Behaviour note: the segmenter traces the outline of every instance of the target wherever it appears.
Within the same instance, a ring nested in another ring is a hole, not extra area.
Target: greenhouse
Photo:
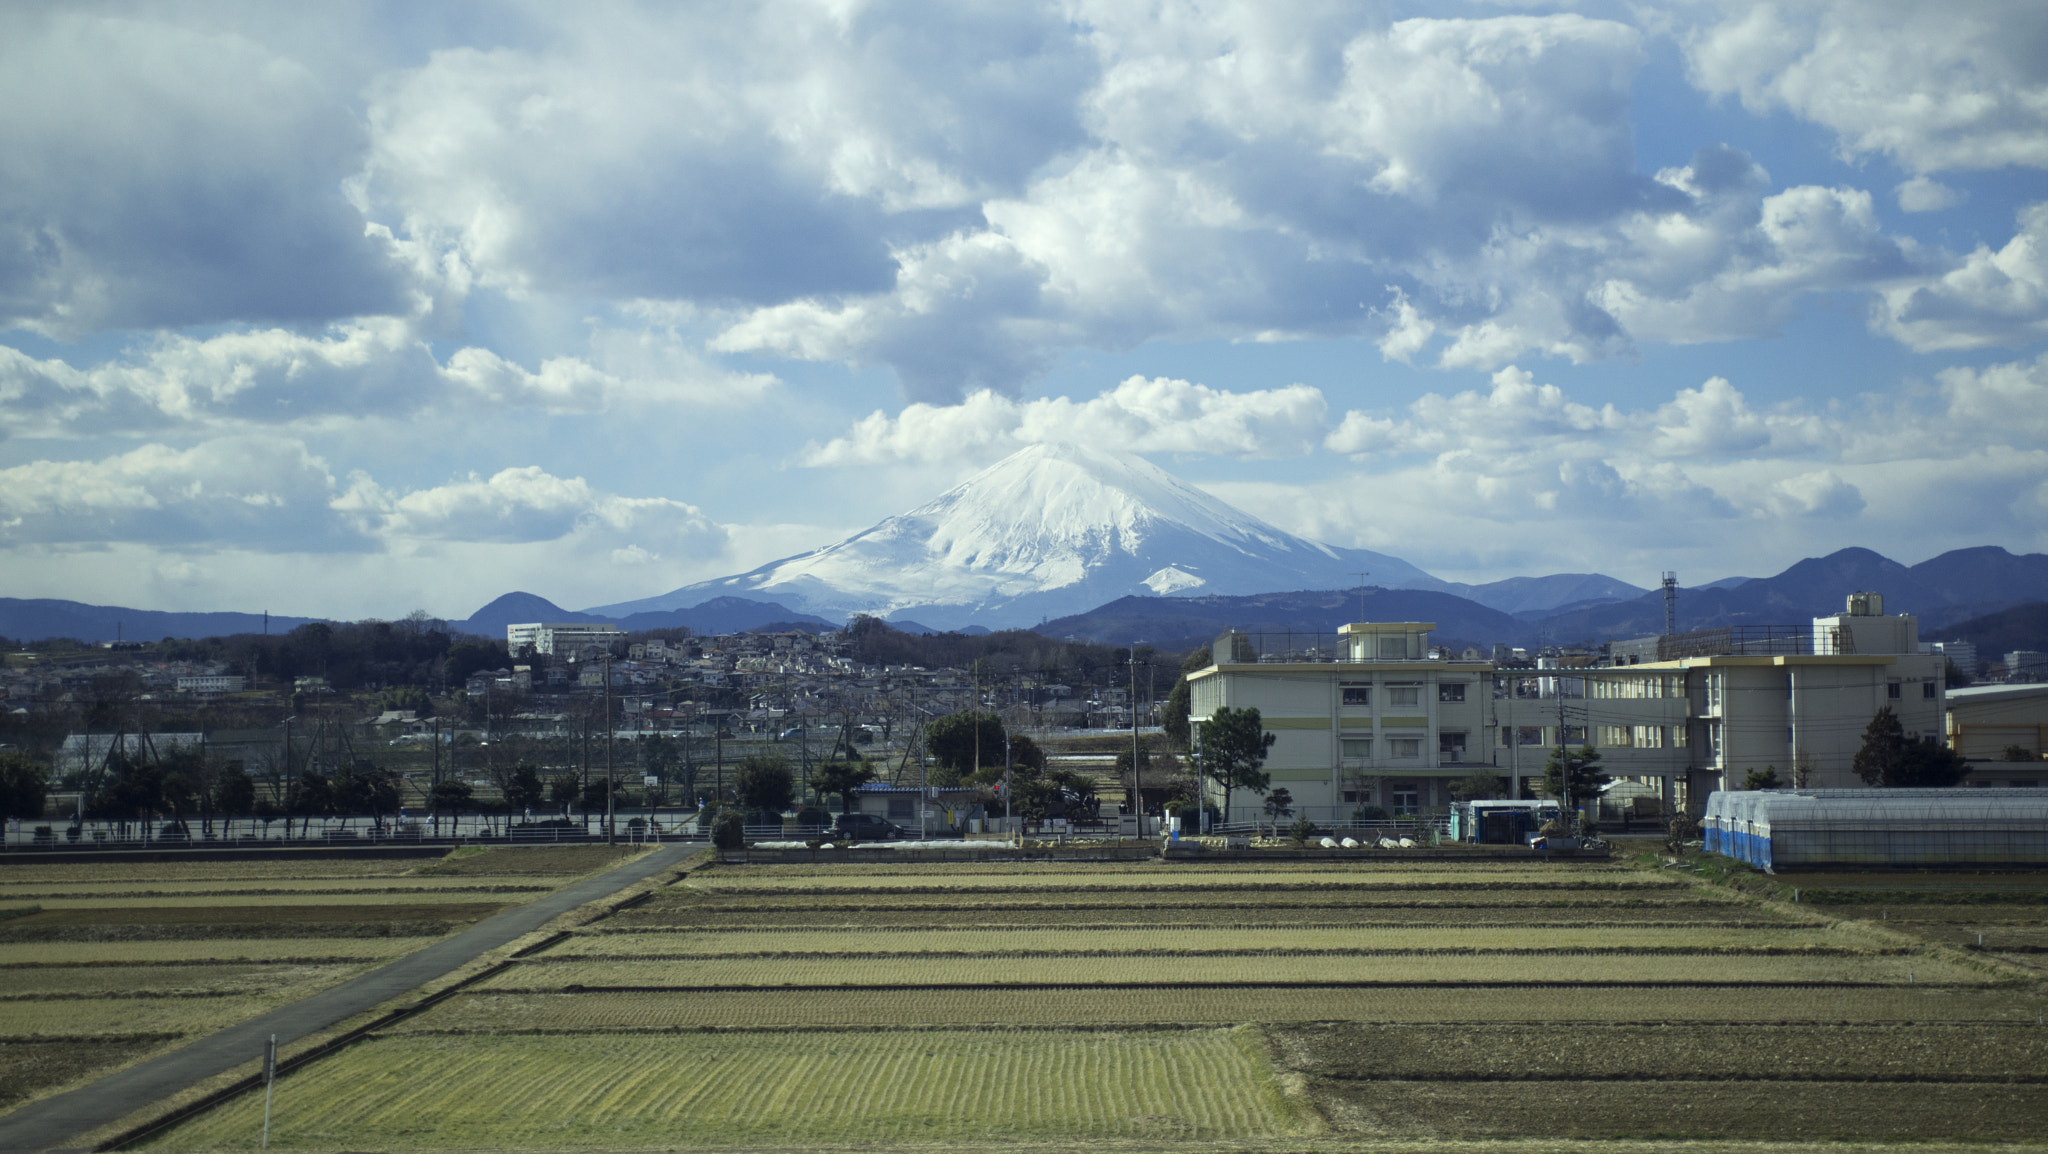
[[[1702,824],[1705,848],[1769,871],[1785,868],[1940,865],[2048,865],[2048,790],[1962,787],[1943,789],[1824,789],[1715,792],[1709,796]]]

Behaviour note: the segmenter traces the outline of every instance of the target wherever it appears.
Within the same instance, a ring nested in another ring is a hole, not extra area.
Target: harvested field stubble
[[[1563,874],[1517,878],[1488,879],[1471,875],[1391,875],[1377,872],[1325,877],[1278,878],[1199,872],[1185,875],[1154,875],[1126,878],[1061,875],[1049,877],[929,876],[896,877],[880,875],[771,880],[695,874],[687,885],[692,892],[726,896],[836,896],[935,894],[1091,895],[1095,894],[1170,893],[1350,894],[1364,896],[1396,891],[1438,894],[1469,892],[1540,894],[1554,892],[1652,893],[1683,890],[1681,879],[1619,873],[1593,878]]]
[[[125,1063],[178,1038],[175,1034],[146,1034],[107,1038],[0,1038],[0,1108],[4,1108],[97,1070]]]
[[[820,903],[809,899],[785,904],[697,904],[659,900],[625,911],[606,921],[607,930],[690,930],[865,927],[880,928],[1000,928],[1039,925],[1068,928],[1115,927],[1162,930],[1255,927],[1337,927],[1365,925],[1410,925],[1426,929],[1442,925],[1551,926],[1563,928],[1596,924],[1695,924],[1739,928],[1760,925],[1826,924],[1724,901],[1616,902],[1580,901],[1518,905],[1455,901],[1402,903],[1253,901],[1223,903],[1110,901],[1062,904],[933,901],[929,903]]]
[[[2048,1123],[2048,1087],[2035,1085],[1935,1083],[1908,1087],[1882,1083],[1830,1082],[1606,1082],[1418,1081],[1388,1080],[1346,1083],[1318,1081],[1311,1091],[1335,1129],[1364,1136],[1398,1135],[1500,1139],[1567,1138],[1751,1139],[1770,1142],[1835,1141],[1909,1142],[1965,1136],[1974,1141],[2034,1142]]]
[[[48,909],[36,915],[0,924],[0,943],[134,941],[232,939],[236,940],[436,936],[504,909],[501,903],[442,903],[434,904],[283,906],[157,906]]]
[[[450,878],[392,879],[369,884],[359,879],[298,882],[287,880],[257,881],[250,880],[139,884],[132,887],[102,884],[56,886],[47,884],[0,888],[0,900],[75,902],[189,899],[218,901],[227,898],[276,898],[309,900],[313,898],[359,899],[363,896],[417,895],[422,900],[442,900],[449,895],[482,894],[527,894],[547,892],[555,887],[544,882],[522,879],[517,881],[456,877]]]
[[[1120,1025],[1338,1021],[1387,1022],[1451,1029],[1447,1023],[1531,1023],[1799,1022],[1826,1025],[1844,1022],[2005,1022],[2032,1025],[2048,1007],[2048,998],[2029,991],[1916,987],[1845,988],[1749,987],[1732,989],[1420,987],[1362,990],[1241,986],[1206,990],[1065,987],[1056,989],[926,991],[729,989],[710,997],[698,992],[464,993],[396,1028],[419,1032],[622,1031],[783,1027],[795,1029],[995,1025],[1084,1027]]]
[[[1043,985],[1329,983],[1571,983],[1602,982],[1691,984],[1704,981],[1727,984],[1895,983],[1980,984],[1993,980],[1986,972],[1955,963],[1907,955],[1725,956],[1704,963],[1696,954],[1603,955],[1539,952],[1496,954],[1294,956],[1280,951],[1265,954],[1152,958],[923,955],[885,958],[665,959],[529,959],[487,981],[494,989],[561,989],[569,987],[698,988],[801,986],[868,987],[951,985],[995,986],[1024,983]]]
[[[1938,1082],[1973,1081],[2048,1083],[2048,1032],[2032,1024],[1940,1023],[1836,1025],[1693,1022],[1648,1024],[1577,1023],[1567,1030],[1546,1024],[1469,1023],[1419,1034],[1412,1027],[1352,1023],[1271,1029],[1269,1033],[1284,1064],[1308,1074],[1332,1079],[1565,1080],[1812,1080]]]
[[[769,1145],[962,1140],[1215,1139],[1269,1137],[1314,1129],[1315,1115],[1282,1090],[1254,1033],[1241,1029],[1131,1034],[1080,1032],[870,1032],[810,1036],[748,1033],[659,1038],[580,1036],[499,1038],[388,1037],[361,1044],[280,1083],[272,1144],[281,1148],[427,1149],[512,1146]],[[260,1123],[261,1098],[251,1095],[162,1137],[151,1148],[178,1151],[251,1146]]]
[[[20,1038],[47,1037],[127,1036],[140,1034],[185,1035],[212,1031],[296,999],[310,990],[296,989],[271,989],[259,994],[236,994],[216,997],[114,998],[82,998],[47,1001],[0,1001],[0,1037]]]
[[[0,971],[0,999],[15,1000],[38,997],[119,996],[146,997],[198,996],[259,993],[282,988],[314,988],[338,981],[364,968],[357,964],[319,966],[206,964],[137,967],[124,965],[11,967]]]
[[[0,943],[0,966],[66,964],[147,964],[163,962],[191,963],[205,961],[313,964],[389,958],[424,947],[437,939],[430,937],[377,937],[351,938],[306,938]]]
[[[199,909],[222,911],[232,920],[238,910],[251,910],[246,919],[255,921],[270,910],[284,910],[284,916],[298,916],[296,911],[320,907],[335,907],[345,910],[372,904],[377,908],[457,906],[487,904],[497,909],[511,901],[529,900],[539,894],[533,891],[496,895],[499,900],[485,903],[475,902],[476,894],[463,892],[445,893],[411,891],[374,894],[370,903],[363,894],[305,892],[256,895],[181,894],[141,898],[151,910]],[[46,910],[123,910],[139,908],[136,896],[122,894],[99,897],[59,897],[40,900]]]
[[[1046,953],[1156,955],[1283,951],[1293,953],[1340,950],[1379,952],[1421,950],[1437,953],[1467,949],[1528,951],[1585,950],[1610,953],[1638,950],[1730,951],[1847,949],[1868,950],[1882,946],[1866,933],[1822,927],[1790,928],[1760,922],[1753,927],[1682,928],[1582,925],[1567,927],[1448,926],[1375,928],[1206,928],[1197,934],[1155,931],[1141,925],[1091,931],[1053,926],[1020,929],[776,930],[663,933],[583,932],[552,948],[547,956],[654,956],[673,957],[829,954],[834,955]]]

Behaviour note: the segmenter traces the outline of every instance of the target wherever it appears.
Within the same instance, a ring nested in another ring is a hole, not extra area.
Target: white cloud
[[[1079,98],[1092,139],[1014,193],[981,201],[983,225],[896,246],[894,283],[882,292],[818,294],[762,307],[736,319],[713,344],[717,349],[891,364],[917,400],[953,399],[984,387],[1013,393],[1062,346],[1126,347],[1163,336],[1262,339],[1319,334],[1370,335],[1389,357],[1414,358],[1440,332],[1453,341],[1445,363],[1493,366],[1528,348],[1583,360],[1613,354],[1627,345],[1615,322],[1585,298],[1583,279],[1607,243],[1605,220],[1640,205],[1652,185],[1632,171],[1627,100],[1642,55],[1634,29],[1575,16],[1377,23],[1367,12],[1174,11],[1157,20],[1107,5],[1085,13],[1102,78]]]
[[[1937,276],[1900,283],[1886,289],[1875,311],[1874,324],[1917,352],[2020,345],[2048,337],[2048,201],[2023,208],[2015,237],[1996,252],[1983,245]]]
[[[2048,447],[2048,353],[2032,362],[2017,362],[1990,366],[1980,370],[1953,367],[1939,374],[1942,395],[1948,405],[1948,417],[1958,437],[1972,444],[1999,444],[2022,448]]]
[[[662,498],[631,498],[598,492],[582,478],[559,478],[536,466],[505,469],[485,479],[474,474],[448,484],[390,494],[361,474],[331,504],[363,526],[366,532],[389,541],[452,541],[472,543],[511,543],[556,542],[566,558],[620,555],[639,565],[659,560],[725,551],[729,532],[691,505]]]
[[[0,344],[0,432],[50,437],[236,426],[320,425],[412,417],[429,412],[470,414],[511,409],[550,414],[601,412],[624,400],[733,406],[756,402],[777,383],[771,375],[731,373],[705,362],[672,332],[598,330],[589,357],[553,356],[532,372],[484,347],[462,347],[440,366],[409,322],[389,318],[366,318],[313,337],[281,329],[238,331],[202,338],[166,334],[115,360],[80,370],[57,358],[37,359]]]
[[[2043,40],[2048,37],[2048,8],[2028,0],[1996,0],[1967,4],[1935,4],[1917,0],[1824,0],[1818,3],[1729,5],[1727,18],[1692,31],[1686,45],[1694,82],[1709,93],[1738,95],[1746,108],[1763,113],[1781,108],[1833,130],[1848,155],[1885,154],[1913,172],[2048,166],[2048,76],[2040,68]]]
[[[1937,212],[1958,206],[1967,200],[1967,193],[1924,176],[1916,176],[1896,186],[1894,191],[1901,209],[1910,213]]]
[[[878,411],[858,422],[847,435],[804,450],[804,464],[818,466],[985,459],[1034,443],[1071,442],[1124,451],[1194,453],[1257,457],[1307,454],[1323,439],[1326,404],[1320,391],[1303,385],[1238,393],[1174,379],[1133,377],[1096,397],[1078,402],[1062,397],[1021,401],[983,389],[955,405],[910,404],[894,418]]]
[[[1779,480],[1771,486],[1766,501],[1769,512],[1781,516],[1841,518],[1854,516],[1867,506],[1859,489],[1833,471],[1824,469]]]
[[[942,236],[952,214],[1017,185],[1025,173],[1079,136],[1070,101],[1095,70],[1068,27],[1049,9],[858,10],[784,1],[754,8],[594,9],[546,22],[529,48],[457,49],[436,53],[422,66],[387,77],[372,91],[366,197],[403,215],[408,232],[457,248],[485,283],[514,289],[770,304],[803,294],[875,291],[894,278],[888,238]]]
[[[179,26],[160,8],[129,19],[74,6],[9,6],[0,21],[0,165],[0,329],[19,326],[67,339],[105,329],[252,321],[317,321],[405,308],[402,278],[386,246],[370,235],[340,189],[366,142],[361,124],[304,66],[242,35]]]
[[[0,540],[10,545],[92,545],[110,542],[145,542],[175,550],[240,544],[278,551],[315,551],[364,548],[368,544],[350,526],[324,508],[334,482],[324,463],[301,443],[263,438],[239,438],[208,442],[184,451],[153,443],[106,459],[87,461],[39,461],[0,470]]]

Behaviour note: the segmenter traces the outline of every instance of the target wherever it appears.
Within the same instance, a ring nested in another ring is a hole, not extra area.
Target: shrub
[[[1289,829],[1289,836],[1299,844],[1304,844],[1319,832],[1317,826],[1309,819],[1304,817],[1297,820]]]
[[[713,843],[718,849],[729,850],[744,848],[745,818],[737,808],[725,807],[718,810],[712,821],[711,830]]]
[[[795,818],[798,825],[806,827],[820,827],[832,825],[833,820],[831,814],[826,810],[813,806],[805,806],[797,811]]]

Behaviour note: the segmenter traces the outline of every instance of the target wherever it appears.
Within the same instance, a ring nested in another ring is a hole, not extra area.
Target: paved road
[[[485,919],[471,928],[332,988],[224,1030],[74,1090],[27,1105],[0,1118],[0,1151],[23,1152],[64,1149],[64,1143],[260,1056],[270,1035],[276,1034],[280,1047],[400,996],[534,930],[571,909],[606,896],[675,865],[700,847],[688,844],[665,846],[615,869]]]

